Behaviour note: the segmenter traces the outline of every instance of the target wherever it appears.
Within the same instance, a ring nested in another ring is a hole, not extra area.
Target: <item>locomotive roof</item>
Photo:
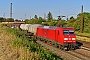
[[[38,26],[41,28],[53,29],[55,30],[57,27],[58,26]],[[58,27],[61,28],[73,28],[71,27]]]
[[[55,30],[57,27],[58,26],[38,26],[41,28],[53,29]]]

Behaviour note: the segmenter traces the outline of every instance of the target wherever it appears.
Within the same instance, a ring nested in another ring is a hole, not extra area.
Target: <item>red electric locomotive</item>
[[[37,30],[36,34],[37,38],[42,39],[47,42],[48,41],[55,44],[57,46],[61,48],[62,49],[67,48],[68,50],[71,49],[75,49],[76,43],[76,36],[74,32],[74,28],[68,27],[62,27],[48,26],[39,26],[37,29]]]

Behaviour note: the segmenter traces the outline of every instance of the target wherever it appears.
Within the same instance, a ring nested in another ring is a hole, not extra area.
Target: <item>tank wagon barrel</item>
[[[32,25],[30,24],[21,24],[20,27],[20,29],[24,30],[28,30],[28,26]]]
[[[28,27],[28,32],[30,32],[34,34],[35,35],[36,35],[37,27],[42,25],[38,24],[33,24],[29,26]]]

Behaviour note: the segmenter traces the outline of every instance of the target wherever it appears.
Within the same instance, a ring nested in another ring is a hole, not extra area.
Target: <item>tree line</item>
[[[58,19],[54,19],[52,14],[53,13],[49,12],[46,17],[46,19],[45,19],[41,17],[38,17],[36,14],[33,18],[29,19],[25,19],[24,22],[28,24],[40,24],[50,26],[57,26],[62,27],[63,26],[70,27],[74,27],[76,31],[80,31],[81,23],[82,18],[82,14],[83,14],[84,26],[83,25],[84,29],[83,27],[83,32],[90,33],[90,13],[89,12],[79,13],[75,19],[72,15],[71,17],[66,19],[67,20],[62,19],[61,16],[58,16]],[[14,20],[13,18],[9,18],[5,19],[4,18],[0,18],[0,22],[6,21],[7,22],[20,21],[24,21],[22,20],[17,20],[19,19]],[[65,17],[65,16],[64,15],[64,17]]]

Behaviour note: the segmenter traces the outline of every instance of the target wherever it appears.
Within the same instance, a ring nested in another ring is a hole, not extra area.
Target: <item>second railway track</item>
[[[49,50],[54,52],[57,56],[64,58],[67,60],[89,60],[90,58],[90,51],[85,49],[81,47],[80,49],[76,49],[75,51],[65,51],[55,47],[54,45],[43,42],[44,41],[37,40],[36,42],[40,44]]]

